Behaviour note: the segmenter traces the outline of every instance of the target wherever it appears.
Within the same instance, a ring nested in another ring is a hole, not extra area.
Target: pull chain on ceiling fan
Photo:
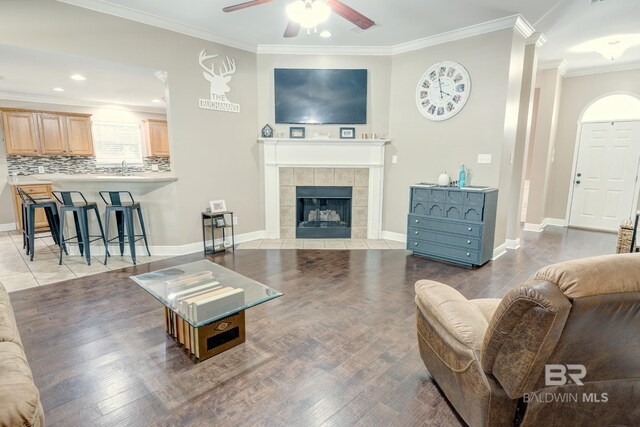
[[[331,12],[335,13],[362,29],[365,30],[375,25],[374,21],[365,16],[338,0],[296,0],[287,6],[286,11],[290,19],[283,36],[287,38],[298,36],[301,27],[306,28],[308,32],[327,19]],[[271,2],[272,0],[253,0],[223,8],[223,12],[231,12]]]

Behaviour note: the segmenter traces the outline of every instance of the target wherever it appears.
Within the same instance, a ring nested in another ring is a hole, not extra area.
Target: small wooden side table
[[[232,251],[235,251],[234,212],[230,211],[218,212],[213,213],[209,211],[204,211],[201,216],[202,222],[203,245],[205,254],[214,254],[224,252],[228,249],[225,247],[226,237],[226,230],[231,229]],[[222,244],[217,246],[215,242],[216,236],[215,229],[221,230]],[[212,243],[209,247],[207,244],[207,237],[206,228],[207,226],[211,227],[211,233],[210,235]],[[217,222],[221,218],[225,225],[219,225]]]

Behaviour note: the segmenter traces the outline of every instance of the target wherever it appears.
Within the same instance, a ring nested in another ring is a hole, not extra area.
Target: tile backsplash
[[[38,174],[38,166],[44,167],[44,173],[49,174],[61,173],[64,174],[111,174],[119,172],[122,168],[118,165],[101,165],[97,164],[94,157],[60,156],[41,156],[37,157],[25,156],[7,156],[6,158],[9,175],[16,173],[19,175],[33,175]],[[128,167],[131,172],[152,172],[152,165],[157,165],[160,172],[171,172],[170,159],[165,157],[146,157],[143,161],[143,165],[129,165]]]

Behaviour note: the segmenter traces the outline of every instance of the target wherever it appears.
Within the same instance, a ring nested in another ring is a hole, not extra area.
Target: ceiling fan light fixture
[[[331,12],[331,8],[322,0],[297,0],[287,6],[286,11],[288,18],[297,23],[302,27],[308,29],[313,28],[327,20]]]

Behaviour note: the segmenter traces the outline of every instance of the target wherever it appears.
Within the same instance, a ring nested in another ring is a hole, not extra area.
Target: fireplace
[[[326,186],[296,186],[296,238],[351,238],[352,202],[352,187]]]

